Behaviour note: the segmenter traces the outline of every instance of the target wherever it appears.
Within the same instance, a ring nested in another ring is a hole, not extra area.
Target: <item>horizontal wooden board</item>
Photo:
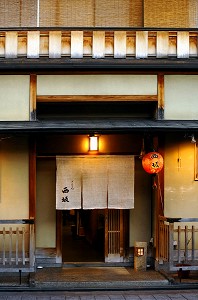
[[[53,95],[55,96],[47,95],[43,95],[41,96],[37,96],[37,102],[43,103],[44,102],[86,102],[93,101],[91,102],[98,101],[104,102],[108,101],[110,102],[117,101],[157,101],[157,95]]]

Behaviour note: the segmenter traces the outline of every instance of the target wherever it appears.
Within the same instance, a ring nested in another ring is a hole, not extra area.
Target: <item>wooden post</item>
[[[181,226],[178,226],[178,263],[182,262],[181,261]]]
[[[191,258],[193,262],[195,258],[195,228],[196,227],[192,226],[192,257]]]
[[[60,210],[56,210],[56,263],[62,263],[62,211]]]
[[[30,74],[30,93],[29,98],[30,106],[29,104],[30,110],[29,115],[30,121],[35,121],[36,119],[36,104],[37,88],[37,76],[34,74]]]
[[[169,267],[170,269],[173,265],[173,261],[174,255],[173,250],[174,234],[174,223],[169,223]]]
[[[30,240],[29,247],[29,260],[30,268],[34,267],[35,257],[35,243],[34,228],[34,224],[30,224],[29,227],[29,231],[30,237],[29,242]]]
[[[188,261],[188,226],[185,226],[185,253],[184,251],[185,255],[185,261]]]
[[[158,78],[157,76],[158,82],[157,86],[158,92],[158,102],[157,115],[157,119],[159,120],[163,120],[164,118],[164,75],[162,74],[158,74]]]

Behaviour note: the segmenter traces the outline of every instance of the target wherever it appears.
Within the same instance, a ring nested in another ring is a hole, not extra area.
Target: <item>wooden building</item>
[[[23,268],[34,270],[37,265],[61,267],[65,264],[85,262],[106,264],[133,265],[135,241],[146,242],[149,247],[148,264],[152,266],[168,264],[175,268],[175,262],[181,262],[185,253],[185,260],[193,260],[194,268],[198,248],[196,223],[198,216],[198,166],[197,162],[198,114],[197,96],[198,92],[198,5],[196,0],[107,0],[2,0],[0,4],[0,218],[0,263],[3,270]],[[164,157],[164,169],[155,177],[146,173],[142,167],[144,153],[158,151]],[[99,149],[93,153],[89,151],[88,139],[92,135],[99,136]],[[171,225],[177,221],[194,221],[193,227],[184,227]]]

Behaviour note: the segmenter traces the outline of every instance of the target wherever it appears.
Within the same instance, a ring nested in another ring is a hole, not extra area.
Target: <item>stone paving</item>
[[[198,300],[198,290],[179,290],[175,291],[167,290],[154,290],[152,291],[102,291],[82,292],[84,291],[78,292],[63,292],[65,291],[59,292],[49,291],[29,292],[25,291],[21,292],[0,292],[0,300]]]

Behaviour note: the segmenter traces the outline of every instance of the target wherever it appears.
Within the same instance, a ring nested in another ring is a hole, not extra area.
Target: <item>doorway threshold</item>
[[[62,263],[62,265],[63,268],[82,267],[131,267],[134,265],[130,262],[66,262]]]

